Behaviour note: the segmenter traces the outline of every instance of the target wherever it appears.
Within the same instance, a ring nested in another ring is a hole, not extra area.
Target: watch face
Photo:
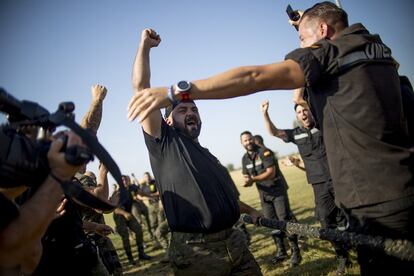
[[[181,91],[188,91],[190,88],[190,86],[189,82],[185,81],[179,81],[177,84],[178,89]]]

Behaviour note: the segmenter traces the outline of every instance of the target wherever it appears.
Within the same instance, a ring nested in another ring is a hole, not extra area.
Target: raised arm
[[[108,171],[104,164],[102,162],[99,167],[99,173],[98,177],[97,186],[94,190],[94,194],[98,197],[103,200],[108,200],[109,194],[108,179],[107,177]]]
[[[286,132],[283,130],[278,129],[272,122],[268,113],[269,103],[267,100],[262,103],[261,108],[264,118],[264,120],[266,128],[270,134],[276,137],[283,139],[287,136]]]
[[[150,67],[150,49],[153,47],[157,47],[161,41],[160,37],[153,29],[144,29],[141,35],[141,41],[137,51],[133,67],[132,78],[132,83],[134,95],[131,100],[128,107],[130,113],[131,113],[136,117],[136,112],[140,106],[140,104],[136,104],[137,99],[143,99],[147,104],[151,104],[152,98],[146,95],[143,90],[150,87],[150,78],[151,74]],[[141,121],[141,125],[146,133],[154,137],[159,137],[161,133],[161,123],[162,117],[158,107],[157,109],[153,109],[146,119]]]
[[[190,93],[192,99],[224,99],[247,95],[261,91],[267,90],[292,89],[305,86],[305,79],[304,74],[298,63],[292,60],[287,60],[282,62],[267,65],[238,67],[207,79],[192,82],[192,86]],[[134,120],[139,116],[141,120],[145,119],[152,111],[170,105],[167,97],[168,87],[159,87],[157,88],[146,89],[143,93],[144,97],[136,99],[136,105],[139,106],[138,111],[129,113],[129,120]],[[174,95],[177,96],[178,92],[174,90]],[[151,101],[146,100],[149,97]]]
[[[107,91],[106,87],[101,85],[95,85],[91,87],[92,97],[92,102],[88,111],[83,118],[81,122],[82,127],[90,130],[96,135],[102,119],[103,102],[106,95]]]

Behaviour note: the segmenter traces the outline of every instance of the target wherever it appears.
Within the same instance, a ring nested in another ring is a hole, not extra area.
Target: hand
[[[132,215],[129,213],[127,212],[126,211],[123,215],[126,220],[129,221],[132,219]]]
[[[101,173],[108,174],[108,170],[106,166],[101,162],[100,162],[99,166],[99,170]]]
[[[107,88],[104,86],[98,84],[91,86],[91,89],[93,101],[103,101],[107,93]]]
[[[259,218],[263,216],[260,212],[254,209],[254,210],[249,213],[250,217],[251,215],[252,221],[256,226],[258,223]]]
[[[65,159],[65,153],[60,151],[63,146],[63,139],[59,138],[53,141],[47,154],[48,162],[51,171],[55,176],[63,181],[69,181],[82,166],[75,166],[67,163]],[[68,137],[67,142],[67,147],[74,145],[78,145],[83,146],[81,138],[72,132],[67,132],[64,134]]]
[[[95,228],[94,231],[96,233],[102,236],[106,236],[112,233],[114,233],[114,231],[110,226],[103,224],[101,224],[97,223]]]
[[[290,161],[293,165],[298,166],[300,162],[300,159],[297,158],[293,156],[290,156],[288,157]]]
[[[167,97],[168,90],[167,87],[159,87],[155,88],[147,88],[135,93],[130,102],[128,106],[128,115],[127,117],[129,121],[132,121],[139,117],[139,121],[142,122],[147,118],[150,113],[163,107],[170,105],[170,103]]]
[[[265,101],[261,104],[261,109],[263,114],[264,112],[264,114],[268,112],[269,105],[269,101],[267,100]]]
[[[288,23],[293,26],[298,26],[301,18],[302,18],[302,16],[304,12],[305,11],[299,10],[298,11],[298,12],[300,16],[298,20],[296,21],[290,20],[289,18]]]
[[[160,44],[161,40],[160,36],[152,29],[147,28],[142,31],[141,38],[141,42],[143,45],[151,48],[156,47]]]
[[[252,186],[254,181],[253,180],[250,175],[244,175],[244,183],[243,187],[248,187]]]
[[[59,204],[56,210],[55,219],[60,217],[64,215],[66,211],[65,208],[65,206],[68,201],[66,198],[63,198]]]

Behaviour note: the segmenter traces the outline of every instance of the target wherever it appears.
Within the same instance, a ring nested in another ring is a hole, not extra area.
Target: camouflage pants
[[[124,249],[127,255],[132,255],[131,253],[131,249],[130,245],[129,238],[128,228],[132,230],[135,234],[136,242],[136,244],[138,248],[143,246],[143,235],[141,227],[137,220],[132,216],[130,220],[126,220],[122,215],[114,214],[114,221],[116,225],[116,230],[121,237],[123,244]]]
[[[150,220],[153,231],[157,231],[156,230],[158,226],[164,219],[164,212],[161,210],[160,210],[158,202],[154,203],[150,203],[148,206],[148,208],[149,216]]]
[[[99,252],[100,258],[110,274],[115,276],[119,276],[123,275],[122,268],[122,266],[120,262],[115,248],[112,242],[109,238],[100,236],[100,237],[95,238],[95,244],[97,245]]]
[[[247,248],[244,236],[240,231],[236,231],[232,229],[227,229],[217,233],[211,234],[201,234],[173,232],[169,252],[169,256],[175,275],[262,275],[260,269],[253,256]]]
[[[152,237],[153,235],[149,213],[148,207],[141,201],[137,202],[138,201],[134,201],[132,207],[131,212],[138,222],[141,224],[142,222],[141,216],[143,216],[144,217],[147,228],[150,235]]]
[[[163,220],[158,226],[155,232],[155,235],[157,239],[160,243],[163,248],[166,249],[168,248],[169,244],[168,238],[168,234],[170,231],[168,224],[166,220]]]

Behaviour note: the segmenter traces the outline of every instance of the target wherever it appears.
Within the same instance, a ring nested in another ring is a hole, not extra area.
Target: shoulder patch
[[[265,150],[267,151],[264,151],[263,155],[266,157],[272,154],[271,153],[269,150]]]

